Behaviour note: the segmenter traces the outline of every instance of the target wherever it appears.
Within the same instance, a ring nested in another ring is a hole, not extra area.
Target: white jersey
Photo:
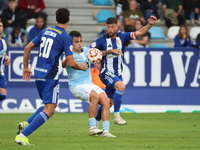
[[[69,87],[70,91],[74,91],[73,90],[77,85],[84,84],[93,84],[90,71],[90,67],[89,66],[88,69],[84,71],[82,70],[78,70],[74,69],[69,66],[68,67],[67,65],[66,70],[68,74],[68,79]],[[82,51],[79,55],[79,53],[75,53],[73,52],[74,57],[76,61],[80,64],[83,61],[85,63],[87,62],[89,65],[90,66],[90,63],[87,58],[87,53],[89,50],[89,48],[85,47],[84,48],[83,46]]]

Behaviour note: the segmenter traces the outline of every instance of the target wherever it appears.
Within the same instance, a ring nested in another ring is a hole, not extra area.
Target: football
[[[95,48],[93,48],[89,50],[87,54],[87,58],[89,61],[90,62],[94,64],[97,63],[101,62],[102,58],[102,52],[99,50]]]

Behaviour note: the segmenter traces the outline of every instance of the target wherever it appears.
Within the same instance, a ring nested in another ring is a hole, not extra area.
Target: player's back
[[[7,46],[7,42],[6,38],[2,38],[2,40],[0,40],[0,70],[2,75],[4,75],[4,57],[6,56]]]
[[[67,66],[66,69],[68,73],[68,77],[69,87],[71,91],[78,85],[83,84],[92,84],[92,80],[91,75],[90,68],[89,66],[87,70],[84,71],[80,70],[78,70],[74,69],[69,66]],[[87,59],[87,53],[89,50],[89,48],[85,47],[82,48],[82,53],[78,54],[79,53],[73,53],[75,59],[79,64],[83,61],[84,63],[88,63],[90,67],[90,62]]]
[[[57,26],[51,26],[53,27],[49,27],[40,32],[38,36],[32,40],[35,46],[40,46],[39,55],[38,53],[38,58],[36,66],[34,73],[34,76],[39,78],[52,79],[58,79],[58,70],[59,58],[61,54],[65,51],[66,56],[68,55],[72,55],[72,51],[71,53],[70,48],[72,45],[72,39],[64,29]]]

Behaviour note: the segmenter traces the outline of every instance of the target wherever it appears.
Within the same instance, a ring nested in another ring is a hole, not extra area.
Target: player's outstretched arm
[[[75,60],[73,55],[69,55],[67,56],[66,57],[66,58],[68,65],[74,69],[80,70],[84,70],[83,71],[87,69],[88,67],[86,63],[81,62],[80,66]]]
[[[136,37],[139,37],[143,35],[148,32],[148,31],[155,23],[157,19],[155,16],[151,16],[149,20],[148,18],[148,24],[142,28],[140,30],[136,31]]]
[[[101,51],[102,52],[102,56],[105,56],[111,53],[113,53],[119,55],[123,55],[122,51],[118,49],[113,49],[109,50]]]
[[[35,48],[35,44],[34,46],[33,42],[31,42],[25,47],[24,51],[23,62],[24,69],[23,67],[23,79],[28,82],[30,81],[30,75],[33,76],[33,75],[29,68],[28,69],[28,64],[30,56],[31,50]]]

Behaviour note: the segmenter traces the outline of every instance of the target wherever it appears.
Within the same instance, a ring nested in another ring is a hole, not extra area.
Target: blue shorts
[[[7,85],[5,76],[0,74],[0,88],[2,88],[6,89]]]
[[[114,86],[116,82],[121,81],[122,81],[122,77],[120,76],[116,76],[118,75],[112,74],[113,73],[106,71],[108,72],[103,73],[100,73],[99,76],[101,80],[106,86],[106,87],[105,91],[108,97],[112,99],[113,99],[114,94],[116,90],[115,90]]]
[[[59,80],[47,79],[45,79],[35,78],[35,81],[38,92],[41,99],[42,99],[44,104],[51,103],[57,103],[59,98],[59,86],[60,88]]]

